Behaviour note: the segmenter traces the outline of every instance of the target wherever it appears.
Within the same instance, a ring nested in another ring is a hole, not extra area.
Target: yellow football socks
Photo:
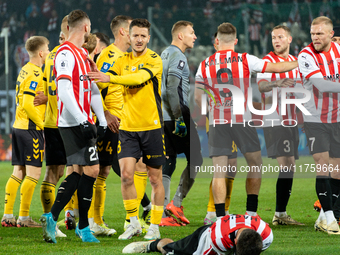
[[[208,213],[209,212],[213,212],[215,211],[215,207],[213,194],[212,189],[212,181],[210,182],[209,191],[209,200],[207,208]]]
[[[40,192],[40,196],[43,209],[44,214],[45,213],[49,213],[51,210],[52,205],[54,204],[55,198],[55,188],[56,186],[52,183],[45,181],[43,181],[41,185]]]
[[[147,182],[147,172],[145,172],[135,171],[134,176],[134,182],[136,190],[138,203],[137,209],[137,213],[139,216],[139,209],[141,201],[142,200],[145,193]]]
[[[159,225],[161,221],[164,209],[164,208],[165,207],[161,206],[152,205],[151,208],[151,221],[150,219],[151,224]]]
[[[20,202],[19,217],[22,216],[29,216],[29,211],[33,195],[35,188],[38,182],[38,180],[32,177],[28,176],[27,175],[22,184],[20,192],[21,198]]]
[[[94,218],[94,200],[96,188],[96,181],[93,185],[93,192],[92,199],[90,207],[88,211],[88,218]]]
[[[232,178],[225,178],[227,192],[226,193],[225,207],[225,211],[229,211],[229,207],[230,205],[232,192],[234,179]]]
[[[22,180],[13,175],[11,175],[7,182],[5,189],[5,199],[4,214],[13,214],[13,210],[16,197],[17,191],[22,181]]]
[[[106,182],[106,177],[100,175],[97,177],[96,184],[96,189],[94,195],[93,193],[94,207],[94,221],[99,225],[103,224],[102,215],[103,217],[104,209],[106,194],[106,187],[105,180]]]
[[[123,200],[124,206],[125,209],[127,213],[127,217],[129,218],[132,217],[137,216],[138,219],[138,214],[137,209],[138,203],[137,199],[131,199],[129,200]]]
[[[226,193],[225,207],[225,211],[229,211],[230,201],[231,203],[231,197],[233,186],[234,179],[232,178],[225,178],[227,192]],[[212,181],[211,181],[209,189],[209,200],[208,204],[207,209],[208,212],[212,212],[216,211],[215,208],[213,195],[212,188]]]

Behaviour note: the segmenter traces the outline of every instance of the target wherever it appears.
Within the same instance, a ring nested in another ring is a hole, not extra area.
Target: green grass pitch
[[[312,174],[306,175],[300,174],[294,179],[292,193],[287,211],[293,218],[306,224],[303,226],[272,226],[271,221],[275,211],[275,200],[276,174],[263,178],[259,199],[259,205],[258,212],[262,219],[271,225],[274,235],[274,242],[264,254],[270,255],[289,254],[303,255],[318,254],[339,254],[339,236],[329,236],[325,233],[315,232],[313,226],[318,214],[313,209],[313,205],[316,199],[315,186],[315,179]],[[121,254],[122,249],[132,241],[142,241],[143,237],[135,237],[128,241],[118,241],[117,236],[109,237],[99,237],[101,244],[82,243],[80,239],[75,236],[74,232],[61,228],[63,232],[67,234],[67,238],[59,238],[57,244],[51,244],[43,242],[41,229],[15,228],[6,228],[0,227],[0,254],[114,254]],[[162,237],[168,237],[176,240],[186,236],[202,225],[206,212],[209,185],[211,178],[202,178],[197,178],[191,191],[183,202],[184,212],[191,223],[185,227],[173,227],[161,228]],[[104,217],[106,222],[118,231],[118,235],[122,233],[125,216],[120,188],[120,180],[112,170],[107,180],[107,194]],[[240,177],[235,179],[233,192],[231,201],[230,212],[242,214],[245,212],[246,197],[245,188],[245,179]],[[1,201],[0,210],[2,214],[4,205],[5,185],[12,172],[12,166],[7,162],[0,162],[0,195]],[[33,219],[38,220],[43,211],[40,201],[40,186],[45,170],[43,166],[42,174],[35,191],[30,212]],[[171,193],[172,197],[177,186],[181,172],[185,165],[185,159],[179,158],[177,165],[177,169],[172,179]],[[297,162],[297,166],[313,163],[313,159],[309,157],[302,157]],[[14,215],[18,215],[19,205],[19,190],[14,209]],[[275,160],[264,158],[264,165],[276,164]],[[239,167],[246,164],[244,158],[240,158],[238,162]],[[147,189],[148,195],[152,191],[149,184]],[[59,218],[63,218],[63,211]],[[209,163],[209,158],[204,160]]]

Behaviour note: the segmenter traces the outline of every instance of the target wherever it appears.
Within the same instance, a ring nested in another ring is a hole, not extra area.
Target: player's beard
[[[285,53],[288,48],[288,46],[285,46],[287,47],[280,49],[282,50],[276,51],[277,54],[281,54]]]
[[[132,46],[132,50],[137,53],[141,53],[146,49],[147,45],[146,43],[142,50],[137,50],[133,47]]]
[[[313,44],[313,45],[315,49],[316,50],[320,52],[324,50],[325,49],[325,45],[321,43],[322,44],[316,44],[318,45]]]

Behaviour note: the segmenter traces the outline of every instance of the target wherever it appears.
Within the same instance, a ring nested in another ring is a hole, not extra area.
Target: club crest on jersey
[[[336,59],[337,64],[340,64],[340,58],[336,58],[335,61]]]
[[[178,65],[177,68],[178,69],[183,70],[184,66],[185,66],[185,62],[181,60],[180,60]]]
[[[105,72],[106,73],[109,69],[111,66],[109,63],[105,62],[104,62],[102,67],[100,71],[103,72]]]
[[[30,89],[35,91],[37,87],[38,83],[39,82],[31,81],[29,88]]]
[[[60,65],[61,65],[62,68],[66,68],[68,65],[68,64],[67,60],[63,60]]]
[[[133,72],[137,69],[137,68],[133,66],[131,68],[132,73]]]

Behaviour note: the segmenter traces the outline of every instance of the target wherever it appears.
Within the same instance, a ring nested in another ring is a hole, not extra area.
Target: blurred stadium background
[[[18,72],[29,59],[24,47],[25,42],[31,35],[45,35],[50,41],[50,51],[58,44],[61,19],[73,9],[81,9],[89,14],[92,24],[92,32],[102,32],[108,35],[113,43],[113,38],[109,25],[113,17],[117,15],[129,15],[135,18],[147,18],[152,24],[150,48],[158,53],[171,43],[171,27],[177,20],[188,20],[194,23],[194,27],[197,38],[194,49],[186,52],[188,57],[191,73],[191,83],[194,84],[194,77],[198,66],[201,61],[213,53],[213,36],[218,25],[224,22],[230,22],[237,27],[239,42],[235,50],[239,52],[248,52],[261,58],[272,49],[270,32],[273,27],[283,23],[290,27],[292,31],[293,41],[290,48],[291,54],[297,56],[300,50],[310,43],[309,26],[314,17],[325,15],[332,19],[335,26],[340,26],[340,16],[336,15],[340,10],[340,0],[291,0],[287,1],[283,0],[189,0],[185,1],[175,0],[170,1],[132,0],[41,0],[32,1],[28,0],[0,0],[0,25],[1,29],[0,44],[0,161],[11,159],[11,147],[10,130],[14,120],[15,108],[15,85]],[[194,103],[192,99],[194,117],[199,126],[203,145],[207,142],[204,133],[204,119],[194,108]],[[301,132],[299,151],[303,154],[308,154],[304,136]],[[260,101],[255,76],[253,81],[254,101]],[[6,50],[6,35],[8,35],[8,70],[5,66]],[[262,130],[258,129],[262,148],[265,148]],[[266,155],[265,149],[262,154]]]

